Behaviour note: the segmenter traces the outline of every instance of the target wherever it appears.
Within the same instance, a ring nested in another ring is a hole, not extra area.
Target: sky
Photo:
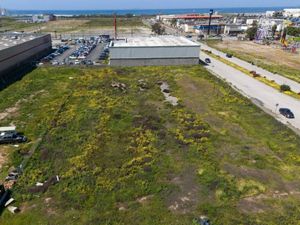
[[[300,0],[0,0],[0,7],[11,9],[19,9],[28,10],[43,9],[48,10],[52,9],[61,10],[80,10],[95,9],[99,10],[112,9],[160,9],[167,8],[165,9],[186,8],[209,8],[213,7],[215,8],[238,7],[268,7],[285,6],[289,7],[298,6],[300,7]]]

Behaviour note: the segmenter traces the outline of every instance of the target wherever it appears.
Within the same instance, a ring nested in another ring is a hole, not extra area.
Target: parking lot
[[[45,65],[50,65],[57,66],[68,65],[73,66],[84,65],[88,66],[97,65],[104,65],[109,54],[109,47],[110,39],[108,35],[102,35],[100,36],[95,36],[80,38],[80,37],[72,39],[63,39],[59,42],[56,42],[53,46],[53,52],[47,56],[42,59],[39,64],[40,66]]]

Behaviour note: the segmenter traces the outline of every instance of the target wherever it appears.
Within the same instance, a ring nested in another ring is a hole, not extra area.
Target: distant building
[[[8,16],[8,11],[6,9],[2,8],[0,8],[0,17],[4,16]]]
[[[227,24],[226,26],[225,24],[224,30],[224,34],[227,35],[231,35],[238,36],[236,35],[241,34],[245,32],[248,28],[249,27],[245,25],[231,24]]]
[[[225,25],[223,24],[211,24],[210,29],[210,34],[217,34],[217,35],[221,34],[224,30]],[[209,24],[203,24],[199,25],[196,25],[195,24],[194,29],[197,34],[207,34],[209,28]]]
[[[300,17],[300,8],[295,8],[297,9],[284,9],[283,12],[283,16],[286,17],[293,17],[295,18]]]
[[[203,20],[207,20],[211,17],[207,14],[182,14],[178,15],[159,15],[155,18],[158,20],[167,21],[174,19],[178,20],[191,21],[191,20],[196,21]],[[221,19],[224,17],[221,15],[214,14],[213,16],[212,14],[212,19]]]
[[[269,18],[273,17],[275,13],[275,11],[266,11],[266,17]]]
[[[200,45],[184,37],[168,36],[156,36],[154,37],[140,37],[131,38],[124,40],[111,42],[110,47],[110,66],[140,66],[163,65],[193,65],[199,63]]]
[[[258,21],[258,19],[247,19],[246,21],[246,25],[250,26],[254,24],[252,23],[257,23]]]
[[[56,16],[52,14],[42,14],[40,15],[33,15],[32,18],[32,22],[35,23],[45,23],[50,21],[54,21],[56,20]]]
[[[276,31],[280,32],[283,28],[284,20],[282,19],[266,18],[261,18],[258,23],[259,26],[266,29],[270,31],[272,31],[272,28],[275,24],[277,27]]]

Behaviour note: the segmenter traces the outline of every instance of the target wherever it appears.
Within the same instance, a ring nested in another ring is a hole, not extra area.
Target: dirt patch
[[[7,161],[8,156],[10,148],[9,146],[0,146],[0,168],[1,170]]]
[[[46,91],[42,90],[30,95],[29,97],[25,99],[21,99],[16,102],[12,107],[7,108],[2,112],[0,114],[0,121],[5,119],[10,118],[17,116],[21,104],[32,100],[35,96],[39,95],[45,92]]]
[[[281,190],[285,190],[285,184],[282,180],[281,176],[270,170],[262,169],[258,169],[241,166],[242,167],[234,166],[236,165],[225,164],[223,167],[224,170],[238,178],[251,179],[256,180],[264,184],[273,184],[274,188],[280,189]]]
[[[245,199],[240,200],[237,206],[240,211],[247,214],[254,213],[262,213],[268,210],[273,210],[274,207],[272,205],[268,205],[267,200],[276,199],[281,199],[283,200],[287,198],[292,196],[294,198],[300,198],[300,191],[283,192],[277,191],[270,191],[270,192],[251,197],[243,198]]]
[[[191,77],[187,76],[182,76],[181,79],[177,79],[177,84],[181,89],[181,94],[183,97],[183,101],[186,106],[196,112],[202,114],[207,112],[207,108],[209,103],[209,100],[212,95],[215,95],[214,90],[209,82],[204,80],[200,82],[195,82]]]
[[[167,199],[168,209],[175,213],[184,214],[188,213],[196,209],[197,204],[199,201],[199,194],[200,188],[196,181],[195,172],[192,168],[189,168],[184,171],[180,176],[173,177],[170,182],[178,187],[178,190],[173,191],[168,197]]]
[[[243,213],[247,214],[258,213],[262,213],[266,211],[271,208],[266,206],[263,202],[259,202],[255,200],[249,199],[242,199],[237,205],[238,209]]]
[[[138,202],[143,205],[147,204],[153,197],[153,195],[147,195],[149,196],[145,196],[137,199],[137,203]]]

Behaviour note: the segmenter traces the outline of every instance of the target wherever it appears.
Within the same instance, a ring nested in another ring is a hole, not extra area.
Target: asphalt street
[[[87,58],[85,59],[90,60],[93,62],[100,61],[98,60],[100,55],[100,54],[103,50],[106,44],[107,46],[107,43],[100,43],[95,47],[97,48],[93,49],[87,57]]]
[[[276,74],[270,72],[245,61],[239,59],[235,57],[229,58],[227,58],[225,53],[222,52],[208,46],[202,43],[201,44],[201,49],[204,50],[208,50],[212,52],[213,54],[218,55],[225,59],[242,67],[250,71],[255,71],[262,76],[264,76],[268,79],[270,80],[274,80],[277,84],[281,85],[284,84],[289,85],[294,92],[299,93],[300,93],[300,83],[294,81],[280,75]]]
[[[208,70],[219,77],[224,80],[236,89],[245,96],[251,99],[255,103],[264,109],[268,113],[281,122],[290,126],[298,133],[300,133],[300,101],[294,98],[282,93],[275,89],[266,85],[263,83],[237,70],[232,67],[225,64],[211,57],[203,52],[200,52],[200,58],[203,62],[207,58],[211,58],[211,63],[206,66]],[[291,109],[295,116],[295,119],[288,119],[279,114],[278,109],[282,107]]]

